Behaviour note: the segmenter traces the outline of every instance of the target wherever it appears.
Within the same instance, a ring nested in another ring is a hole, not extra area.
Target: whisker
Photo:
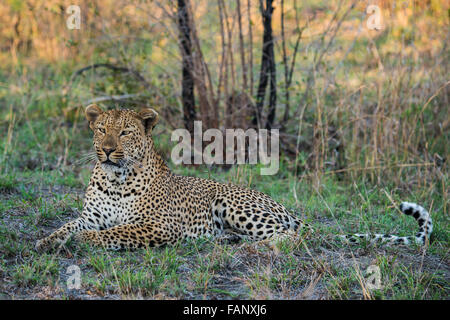
[[[97,159],[97,155],[95,151],[91,151],[84,154],[77,160],[73,162],[75,165],[84,164],[91,162]]]
[[[73,163],[74,165],[78,165],[85,164],[96,161],[98,159],[94,158],[90,158],[86,159],[82,159],[78,160]]]
[[[141,162],[135,159],[131,158],[127,159],[127,160],[130,164],[135,165],[140,168],[144,167],[143,166]]]

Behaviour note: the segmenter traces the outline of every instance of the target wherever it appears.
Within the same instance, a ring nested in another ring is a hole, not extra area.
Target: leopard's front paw
[[[54,243],[50,237],[46,237],[37,241],[35,245],[35,249],[38,253],[39,252],[49,251],[54,248],[55,244]]]
[[[44,238],[37,241],[35,245],[35,250],[39,252],[47,251],[51,251],[55,249],[60,249],[62,245],[66,242],[66,239],[61,237],[59,233],[56,232]]]

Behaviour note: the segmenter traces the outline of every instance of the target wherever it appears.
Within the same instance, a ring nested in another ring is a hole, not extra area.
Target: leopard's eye
[[[130,134],[132,132],[129,130],[123,130],[120,135],[121,136],[125,136]]]
[[[100,127],[98,129],[101,133],[105,134],[106,133],[104,128]]]

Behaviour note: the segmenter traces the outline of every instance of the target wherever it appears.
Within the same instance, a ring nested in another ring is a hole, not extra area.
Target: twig
[[[118,72],[128,73],[132,75],[138,80],[144,84],[146,88],[147,89],[151,88],[151,86],[149,82],[138,72],[129,68],[116,66],[108,63],[96,63],[98,64],[93,64],[80,69],[73,73],[70,79],[70,82],[74,82],[73,81],[76,77],[89,70],[94,69],[101,68],[105,68]]]
[[[297,29],[299,33],[296,42],[290,68],[288,67],[288,63],[286,45],[285,31],[284,22],[284,0],[281,0],[281,29],[282,43],[283,61],[285,73],[285,110],[282,123],[280,128],[284,129],[288,120],[289,115],[290,103],[290,94],[289,89],[292,83],[293,71],[295,66],[295,62],[300,42],[304,28],[299,28],[299,25],[297,12],[296,1],[294,2],[294,6],[296,14]]]
[[[248,0],[247,3],[248,24],[249,44],[250,46],[249,51],[249,55],[250,85],[250,96],[254,97],[253,96],[254,79],[253,74],[253,39],[252,32],[251,11],[251,5],[250,0]]]
[[[239,39],[240,47],[241,61],[243,72],[242,74],[243,78],[243,89],[246,93],[247,91],[247,86],[248,88],[247,79],[247,67],[245,59],[244,48],[244,43],[242,29],[242,22],[241,11],[240,0],[237,0],[237,9],[239,32]]]
[[[339,1],[338,7],[329,24],[325,32],[323,33],[320,47],[324,49],[320,50],[317,50],[314,56],[312,65],[309,70],[306,82],[306,88],[303,94],[300,104],[301,106],[306,105],[310,90],[313,80],[313,76],[321,62],[325,54],[331,46],[343,22],[348,15],[355,6],[357,1],[353,1],[347,10],[341,17],[338,21],[337,18],[339,12],[342,5],[342,1]],[[325,42],[325,38],[331,30],[334,21],[337,21],[334,31],[325,47],[323,48]],[[298,113],[294,116],[297,117]]]

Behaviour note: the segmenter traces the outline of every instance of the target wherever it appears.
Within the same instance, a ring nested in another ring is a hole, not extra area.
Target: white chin
[[[124,169],[118,166],[104,163],[101,163],[101,167],[104,171],[115,172],[120,172]]]

